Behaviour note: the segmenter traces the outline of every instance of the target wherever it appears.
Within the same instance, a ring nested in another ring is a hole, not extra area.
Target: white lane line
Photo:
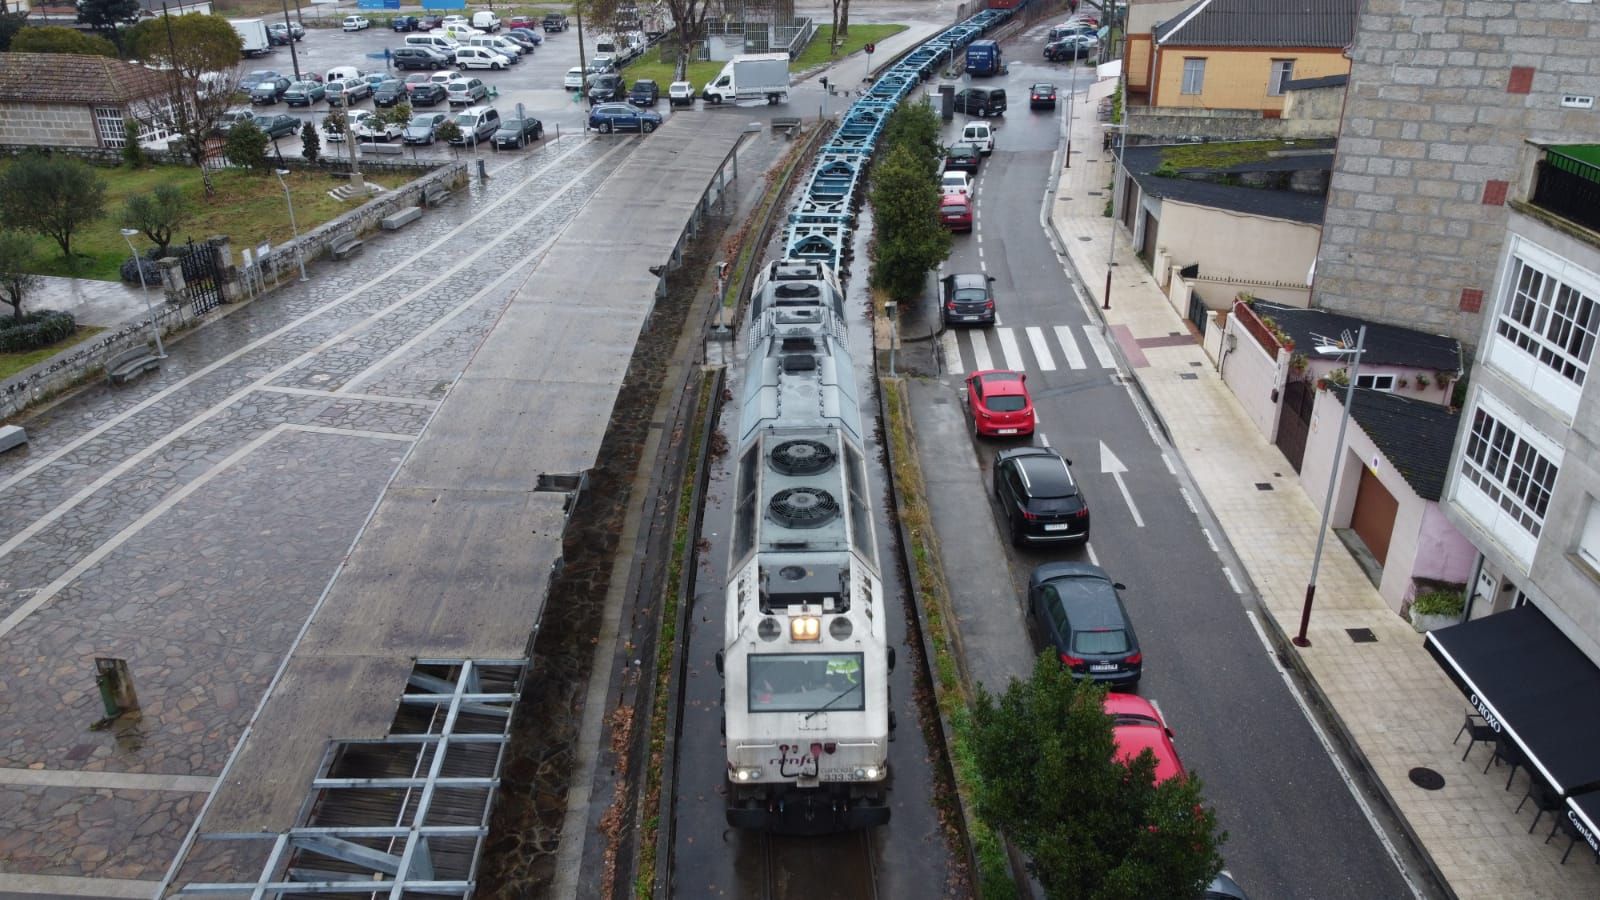
[[[1180,494],[1185,504],[1193,515],[1198,519],[1199,515],[1197,508],[1194,503],[1191,496],[1185,487],[1179,487]]]
[[[994,365],[989,350],[986,331],[975,330],[966,332],[973,355],[974,371],[981,371],[993,369]]]
[[[1047,448],[1051,446],[1047,434],[1040,430],[1036,430],[1035,436],[1039,443],[1039,446]]]
[[[975,232],[981,232],[976,234],[976,242],[981,245],[982,241],[981,229],[975,228]]]
[[[1219,549],[1209,529],[1202,528],[1202,533],[1210,550],[1215,554],[1220,554]]]
[[[1042,371],[1054,371],[1056,366],[1050,351],[1042,328],[1035,326],[1027,326],[1025,329],[1031,348]]]
[[[438,405],[439,401],[430,399],[397,397],[377,394],[323,390],[290,386],[268,385],[256,389],[262,392],[306,396],[321,397],[331,399],[350,399],[391,403],[402,405],[433,407]]]
[[[1099,561],[1096,552],[1091,544],[1086,543],[1085,547],[1090,563],[1099,567]]]
[[[2,638],[33,613],[45,605],[62,590],[176,505],[283,432],[297,431],[395,440],[410,443],[415,441],[415,436],[378,432],[367,432],[312,426],[279,424],[247,442],[199,476],[175,490],[115,535],[97,547],[0,621],[0,638]]]
[[[1277,671],[1316,737],[1375,834],[1389,855],[1397,870],[1411,892],[1412,897],[1420,900],[1424,895],[1412,878],[1400,854],[1344,763],[1334,744],[1313,712],[1293,678],[1279,659],[1254,610],[1247,609],[1245,613],[1256,633],[1270,662]]]
[[[1162,452],[1161,458],[1166,468],[1170,475],[1176,475],[1175,467],[1168,453]]]
[[[1093,326],[1084,327],[1084,334],[1094,355],[1102,368],[1115,368],[1114,359],[1107,344],[1100,328]]]
[[[380,322],[396,310],[406,306],[477,261],[483,255],[498,246],[499,241],[491,241],[463,257],[433,280],[315,346],[234,392],[117,464],[34,522],[0,545],[0,558],[7,556],[21,544],[56,521],[107,485],[162,449],[228,409],[254,391],[326,350]],[[218,364],[214,363],[111,419],[60,449],[40,465],[71,451],[91,437],[118,423],[201,375],[213,370]],[[537,208],[507,225],[504,234],[513,234],[610,156],[628,144],[618,143]],[[31,466],[0,485],[1,492],[37,468]],[[263,342],[258,341],[218,361],[230,361]],[[507,276],[503,274],[483,290],[491,289]],[[314,313],[295,321],[301,323],[319,315]],[[479,295],[475,294],[465,305],[473,304]],[[272,334],[280,334],[291,326],[286,326]]]
[[[0,768],[0,784],[46,787],[62,787],[121,790],[208,792],[215,787],[217,780],[214,776],[198,776],[103,772],[51,769]]]
[[[62,897],[82,897],[94,900],[144,900],[159,895],[163,887],[161,882],[155,881],[76,876],[0,873],[0,895],[11,897],[34,896],[40,894]]]
[[[1009,328],[995,328],[1005,359],[1007,368],[1016,371],[1023,371],[1026,366],[1026,361],[1022,354],[1013,329]]]
[[[388,275],[384,274],[352,289],[339,298],[288,323],[205,366],[94,428],[0,482],[0,493],[5,491],[107,431],[185,387],[300,326],[339,308]],[[417,251],[416,258],[424,258],[470,226],[512,200],[517,190],[543,175],[586,144],[578,144],[506,191],[504,195],[454,229]],[[419,291],[410,293],[365,322],[375,321],[389,311],[404,306],[450,277],[476,259],[481,251],[452,266]],[[602,161],[627,144],[619,144],[596,161]],[[352,330],[347,330],[329,341],[329,345],[345,338]],[[502,233],[510,234],[525,220],[520,220]],[[276,370],[270,378],[258,379],[258,384],[265,384],[277,375]],[[586,174],[595,166],[591,165],[577,177]],[[0,556],[9,551],[0,550]]]
[[[1069,326],[1055,326],[1053,330],[1069,367],[1076,370],[1085,368],[1085,359],[1073,338]]]
[[[1236,594],[1243,595],[1244,591],[1229,567],[1223,565],[1222,573]]]
[[[938,336],[943,355],[946,372],[956,375],[960,375],[964,373],[959,344],[954,332],[946,330]]]

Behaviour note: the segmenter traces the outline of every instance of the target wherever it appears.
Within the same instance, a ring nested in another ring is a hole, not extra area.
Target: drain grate
[[[1094,239],[1092,236],[1080,236],[1078,240],[1086,242],[1091,241]]]
[[[1445,778],[1438,771],[1425,767],[1415,767],[1408,772],[1408,777],[1411,782],[1423,790],[1435,791],[1441,789],[1445,784]]]
[[[1270,483],[1263,482],[1259,482],[1254,484],[1259,491],[1270,491],[1274,490],[1274,486]]]
[[[1346,628],[1347,634],[1354,643],[1374,643],[1378,640],[1374,632],[1369,628]]]
[[[1198,375],[1195,373],[1179,373],[1180,379],[1187,380],[1198,380]]]
[[[1198,361],[1192,361],[1188,363],[1192,367],[1199,367],[1203,365],[1203,363]]]

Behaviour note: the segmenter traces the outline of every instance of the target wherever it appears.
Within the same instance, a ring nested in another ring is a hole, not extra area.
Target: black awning
[[[1428,633],[1424,643],[1486,721],[1523,751],[1531,768],[1563,797],[1600,789],[1600,669],[1533,605],[1525,606]]]
[[[1590,793],[1577,797],[1568,799],[1566,814],[1570,823],[1575,826],[1576,831],[1594,852],[1600,853],[1600,793]]]

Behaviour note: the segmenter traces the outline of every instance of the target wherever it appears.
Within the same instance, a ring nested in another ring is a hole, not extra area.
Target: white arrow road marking
[[[1114,454],[1102,440],[1100,444],[1101,458],[1101,473],[1112,475],[1127,504],[1133,519],[1137,527],[1144,527],[1144,522],[1127,488],[1122,475],[1128,471],[1125,465]]]

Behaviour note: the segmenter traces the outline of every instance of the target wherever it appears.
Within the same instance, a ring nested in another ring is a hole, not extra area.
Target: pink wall
[[[1448,520],[1437,503],[1431,503],[1426,506],[1418,533],[1413,576],[1451,582],[1465,583],[1471,575],[1476,549]]]

